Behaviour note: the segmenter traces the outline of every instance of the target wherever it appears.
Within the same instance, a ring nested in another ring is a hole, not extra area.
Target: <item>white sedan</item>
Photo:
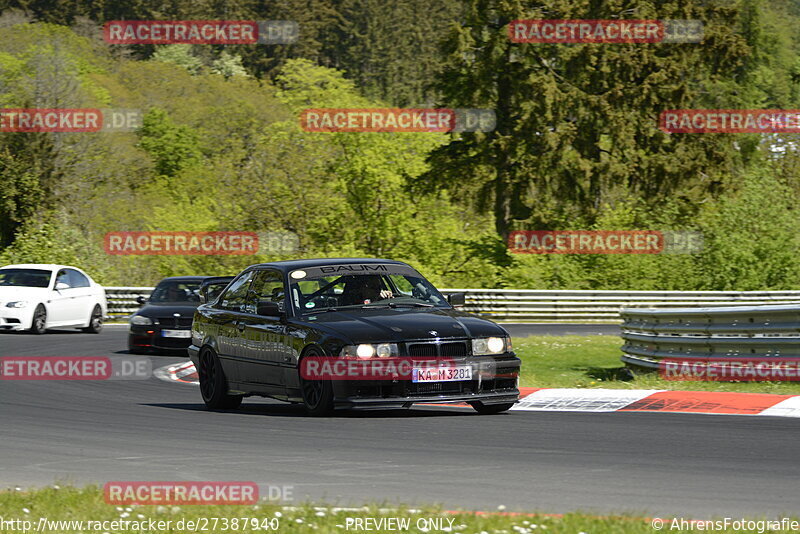
[[[33,333],[42,334],[49,328],[82,328],[85,332],[100,333],[107,308],[105,290],[81,270],[70,266],[47,264],[20,264],[0,267],[0,330],[28,330]]]

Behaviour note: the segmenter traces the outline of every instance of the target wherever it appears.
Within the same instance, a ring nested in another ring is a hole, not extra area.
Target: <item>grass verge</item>
[[[96,487],[76,488],[55,486],[31,491],[0,491],[0,532],[56,532],[61,533],[96,532],[109,534],[146,532],[155,533],[201,532],[214,533],[254,532],[263,533],[322,534],[360,531],[383,532],[445,532],[453,534],[527,534],[542,533],[599,534],[654,533],[653,520],[627,515],[600,517],[577,513],[560,515],[509,513],[477,514],[470,512],[448,512],[436,507],[413,508],[372,505],[355,508],[336,507],[328,505],[304,504],[288,506],[264,501],[256,505],[240,506],[167,506],[143,505],[117,506],[105,504],[101,490]],[[383,518],[396,518],[408,521],[408,529],[388,528],[356,529],[354,519],[379,521]],[[670,530],[671,519],[664,519],[660,530]],[[715,532],[736,532],[742,530],[720,529]],[[30,530],[26,531],[16,526],[26,527],[25,521],[29,522]]]
[[[514,339],[514,350],[522,360],[522,371],[520,381],[521,386],[551,388],[594,388],[693,390],[785,394],[800,394],[800,382],[729,382],[707,381],[682,381],[664,380],[655,373],[637,373],[632,380],[626,374],[620,361],[622,341],[618,336],[534,336]]]

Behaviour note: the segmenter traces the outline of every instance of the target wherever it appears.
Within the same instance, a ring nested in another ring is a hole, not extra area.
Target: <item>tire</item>
[[[228,389],[228,383],[219,359],[212,349],[204,349],[200,355],[200,364],[198,372],[201,393],[204,403],[209,410],[228,409],[237,409],[241,404],[244,397],[240,395],[230,395],[227,393]]]
[[[485,404],[481,402],[477,401],[475,402],[471,402],[470,404],[479,414],[484,415],[491,415],[501,413],[506,411],[513,407],[515,403],[491,404]]]
[[[90,321],[89,326],[82,328],[83,332],[95,334],[99,334],[103,328],[103,319],[102,310],[99,305],[95,305],[95,306],[90,317]]]
[[[31,327],[29,330],[30,333],[38,335],[44,334],[46,330],[46,325],[47,313],[45,308],[42,304],[38,304],[35,309],[32,321]]]
[[[300,373],[300,366],[298,366],[298,374],[301,387],[304,406],[308,415],[316,417],[322,417],[331,415],[334,410],[334,400],[333,387],[330,380],[307,380],[302,377]],[[305,356],[310,357],[319,356],[315,351],[308,351]]]

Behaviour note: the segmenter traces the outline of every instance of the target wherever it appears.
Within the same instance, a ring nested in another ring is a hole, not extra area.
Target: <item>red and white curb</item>
[[[800,396],[770,394],[694,391],[648,390],[579,389],[542,389],[536,390],[522,397],[513,410],[544,411],[612,412],[657,412],[744,415],[763,415],[793,417],[800,417]]]
[[[800,417],[800,395],[693,391],[600,389],[562,388],[535,388],[521,387],[521,400],[510,410],[514,411],[597,412],[650,412],[771,416]],[[168,382],[178,382],[195,385],[199,384],[197,373],[192,361],[163,367],[154,371],[155,376]],[[442,406],[460,406],[443,404]]]
[[[179,364],[175,364],[162,367],[153,371],[154,375],[158,378],[170,382],[180,382],[195,385],[199,385],[198,375],[194,365],[190,360]]]

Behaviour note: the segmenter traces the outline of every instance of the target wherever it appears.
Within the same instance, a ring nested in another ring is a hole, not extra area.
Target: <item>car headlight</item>
[[[397,344],[391,343],[382,343],[380,344],[362,344],[345,346],[340,353],[340,357],[351,358],[367,359],[374,358],[386,358],[398,355],[398,348]]]
[[[152,319],[148,317],[141,315],[132,315],[130,322],[131,325],[152,325],[153,323]]]
[[[488,338],[480,338],[472,340],[472,349],[473,355],[490,355],[503,353],[510,349],[510,344],[506,338],[496,337],[490,337]]]
[[[27,301],[15,301],[11,302],[7,302],[6,307],[11,308],[23,308],[28,305]]]

